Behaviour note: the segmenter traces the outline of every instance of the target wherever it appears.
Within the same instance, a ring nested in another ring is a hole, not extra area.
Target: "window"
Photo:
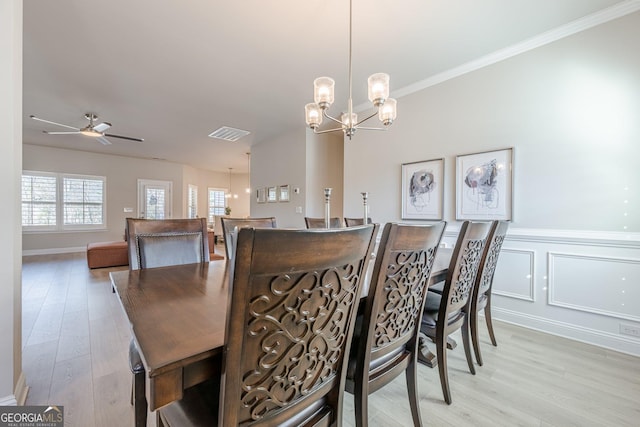
[[[196,186],[189,184],[188,187],[188,203],[187,210],[188,218],[197,218],[197,200],[198,190]]]
[[[63,178],[63,211],[64,225],[100,225],[104,223],[103,215],[104,185],[104,179],[84,177],[73,178],[65,176]]]
[[[104,177],[36,172],[25,172],[22,177],[22,224],[25,230],[46,230],[69,229],[103,228],[106,224],[105,217],[105,184],[106,180]]]
[[[56,225],[56,207],[57,191],[56,176],[51,176],[30,174],[22,175],[22,225],[26,227],[44,227]]]
[[[208,188],[208,221],[213,224],[214,220],[214,216],[220,216],[225,215],[226,202],[225,193],[225,189],[213,188]]]

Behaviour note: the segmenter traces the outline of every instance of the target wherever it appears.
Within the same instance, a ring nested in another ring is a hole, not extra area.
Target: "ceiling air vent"
[[[247,135],[251,133],[248,131],[233,128],[225,126],[223,126],[208,135],[210,137],[224,140],[234,142]]]

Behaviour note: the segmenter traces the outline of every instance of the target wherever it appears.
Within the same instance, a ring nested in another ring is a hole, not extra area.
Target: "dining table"
[[[110,272],[111,283],[130,322],[132,334],[145,367],[147,400],[150,410],[154,411],[183,397],[183,393],[187,388],[220,374],[222,354],[225,343],[226,319],[231,286],[230,285],[229,262],[220,260],[203,263],[135,270]],[[430,285],[446,278],[450,251],[439,250],[431,274]]]

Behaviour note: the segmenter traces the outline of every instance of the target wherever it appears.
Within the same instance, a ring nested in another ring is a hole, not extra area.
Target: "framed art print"
[[[257,203],[265,203],[266,201],[266,189],[264,188],[260,188],[256,190]]]
[[[278,193],[278,200],[281,202],[289,202],[290,198],[290,189],[289,185],[280,185],[278,188],[279,192]]]
[[[512,220],[513,202],[513,148],[483,152],[457,156],[456,161],[456,220]]]
[[[444,158],[438,159],[402,164],[402,189],[401,193],[402,213],[402,219],[433,220],[441,220],[443,216],[444,172]]]
[[[267,187],[267,193],[266,198],[267,196],[267,202],[277,202],[277,186]]]

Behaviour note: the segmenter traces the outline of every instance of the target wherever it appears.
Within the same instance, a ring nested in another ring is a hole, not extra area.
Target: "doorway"
[[[163,181],[138,179],[138,218],[151,219],[167,219],[171,218],[172,194],[172,181]]]

